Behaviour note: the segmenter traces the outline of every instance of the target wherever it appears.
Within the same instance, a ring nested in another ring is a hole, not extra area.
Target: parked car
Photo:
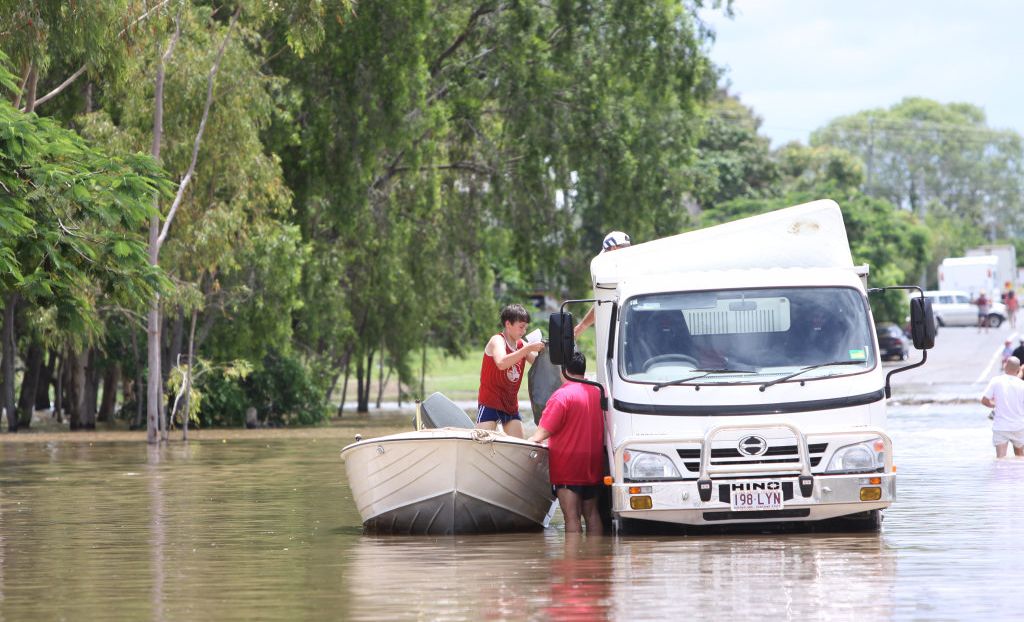
[[[883,360],[889,359],[906,360],[913,346],[912,340],[907,335],[904,330],[894,323],[879,323],[875,325],[878,339],[880,355]]]
[[[978,322],[978,307],[974,304],[972,299],[966,292],[958,291],[925,291],[925,297],[932,301],[932,307],[936,322],[940,326],[976,326]],[[986,321],[989,327],[999,327],[1007,318],[1007,311],[1005,305],[1000,302],[995,301],[990,303],[990,309]]]

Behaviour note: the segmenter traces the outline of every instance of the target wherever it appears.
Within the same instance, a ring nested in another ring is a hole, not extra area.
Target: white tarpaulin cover
[[[854,268],[841,211],[833,200],[820,200],[809,203],[673,236],[598,255],[591,263],[591,273],[596,284],[616,284],[622,279],[646,275],[700,271],[760,268]]]

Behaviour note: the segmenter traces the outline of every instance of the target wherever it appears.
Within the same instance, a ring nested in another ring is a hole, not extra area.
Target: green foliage
[[[84,332],[70,335],[80,342],[101,331],[96,314],[97,301],[101,298],[114,305],[139,306],[168,285],[159,269],[149,264],[144,238],[138,233],[152,214],[152,197],[169,194],[170,182],[149,156],[129,155],[114,157],[95,149],[74,132],[59,127],[52,120],[18,112],[6,101],[0,103],[0,294],[17,293],[30,304],[53,307],[58,312],[58,325],[83,328]]]
[[[262,425],[313,425],[325,421],[327,413],[323,399],[324,388],[315,382],[311,371],[296,357],[271,351],[263,360],[260,367],[250,372],[246,364],[237,361],[231,366],[208,367],[194,376],[195,389],[202,397],[202,406],[199,410],[197,423],[203,426],[241,426],[245,424],[245,411],[251,407],[255,408]]]
[[[697,160],[693,167],[698,180],[693,193],[697,205],[705,209],[736,198],[771,197],[778,193],[781,177],[778,162],[772,156],[768,139],[757,134],[762,120],[735,97],[720,89],[708,105],[704,134],[698,144]]]
[[[865,163],[864,191],[924,216],[930,204],[943,205],[954,215],[978,226],[991,224],[995,229],[995,237],[1003,236],[1020,225],[1022,182],[1024,175],[1024,143],[1017,132],[988,128],[982,108],[964,103],[943,104],[923,98],[907,98],[888,109],[873,109],[837,119],[811,134],[812,146],[831,145],[853,152]]]
[[[268,355],[263,361],[263,365],[248,378],[244,385],[248,397],[256,408],[263,423],[272,426],[293,424],[304,425],[318,424],[326,420],[327,413],[323,399],[324,388],[315,384],[309,369],[295,357],[276,352]]]

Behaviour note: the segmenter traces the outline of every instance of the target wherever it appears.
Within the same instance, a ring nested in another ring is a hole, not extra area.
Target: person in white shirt
[[[997,458],[1004,458],[1007,454],[1008,445],[1012,443],[1015,456],[1024,457],[1024,381],[1019,376],[1022,361],[1011,355],[1005,362],[1003,367],[1004,373],[991,379],[981,397],[982,404],[994,411],[992,436]]]

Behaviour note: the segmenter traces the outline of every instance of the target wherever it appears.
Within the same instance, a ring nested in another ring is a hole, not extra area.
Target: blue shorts
[[[494,421],[499,422],[504,426],[513,420],[523,421],[518,412],[514,414],[510,414],[487,406],[479,405],[478,412],[477,423],[490,422]]]

